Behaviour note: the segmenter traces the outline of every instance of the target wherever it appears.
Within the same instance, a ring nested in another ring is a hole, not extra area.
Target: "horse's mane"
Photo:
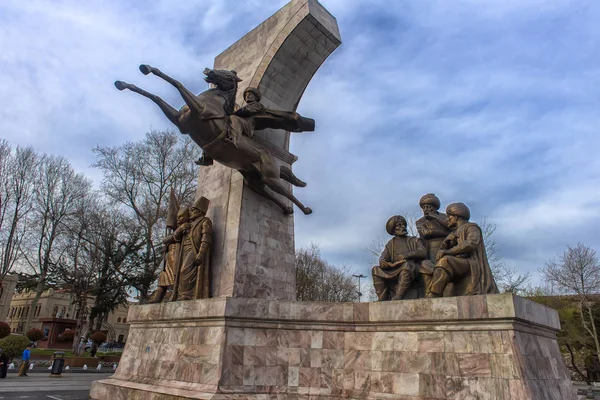
[[[235,102],[238,86],[237,82],[234,82],[234,86],[231,90],[227,91],[221,90],[222,89],[217,89],[218,91],[222,93],[224,98],[225,98],[225,102],[224,109],[226,114],[229,115],[233,114],[235,110]]]

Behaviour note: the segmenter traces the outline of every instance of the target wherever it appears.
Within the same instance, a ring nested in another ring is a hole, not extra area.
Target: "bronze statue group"
[[[379,301],[410,299],[425,297],[437,297],[499,293],[488,262],[481,228],[470,220],[470,209],[463,203],[451,203],[446,208],[446,214],[439,212],[440,202],[438,197],[430,193],[421,197],[419,204],[424,216],[415,222],[420,237],[408,236],[406,219],[399,215],[391,217],[386,224],[386,229],[389,234],[394,236],[385,246],[378,265],[373,267],[372,272],[374,286]]]
[[[164,300],[169,301],[198,299],[210,297],[210,270],[211,248],[213,237],[212,221],[206,216],[210,201],[204,197],[199,198],[190,209],[186,207],[179,208],[177,200],[171,192],[167,222],[167,229],[172,232],[163,239],[163,269],[159,276],[157,289],[150,300],[150,303],[158,303]]]

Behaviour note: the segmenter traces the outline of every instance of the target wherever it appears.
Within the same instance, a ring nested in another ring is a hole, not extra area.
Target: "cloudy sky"
[[[297,196],[316,211],[312,216],[296,215],[296,247],[319,243],[326,260],[368,274],[371,257],[364,249],[373,240],[386,237],[384,223],[391,214],[417,214],[419,196],[434,191],[445,204],[461,200],[471,206],[474,221],[485,219],[497,225],[496,240],[504,261],[520,270],[533,272],[568,245],[580,241],[600,251],[600,164],[599,151],[600,103],[600,2],[577,0],[322,0],[322,4],[337,18],[344,44],[323,64],[308,87],[297,111],[318,121],[316,133],[293,136],[291,150],[300,157],[293,169],[310,186],[296,191]],[[67,157],[77,169],[99,181],[101,175],[92,168],[94,144],[113,145],[142,138],[150,128],[171,128],[157,107],[135,95],[118,92],[111,83],[116,79],[138,83],[178,107],[184,103],[174,90],[159,79],[144,78],[136,68],[141,62],[155,65],[183,82],[196,93],[207,89],[200,72],[212,64],[215,56],[286,3],[272,0],[135,1],[131,0],[74,1],[6,0],[0,1],[0,136],[15,144],[32,145],[38,150]]]

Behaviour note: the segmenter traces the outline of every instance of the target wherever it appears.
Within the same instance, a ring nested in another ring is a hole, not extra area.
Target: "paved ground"
[[[19,377],[14,373],[10,373],[6,379],[0,379],[0,400],[18,400],[22,399],[31,400],[87,400],[89,397],[89,390],[93,381],[109,377],[113,373],[101,373],[94,371],[78,371],[79,373],[68,372],[63,374],[62,378],[50,378],[47,372],[37,371],[33,374],[31,370],[28,377]],[[578,390],[578,398],[582,400],[592,399],[596,400],[600,399],[600,387],[587,387],[587,385],[575,384],[575,386]]]
[[[48,374],[30,373],[28,377],[19,377],[15,374],[9,374],[6,379],[0,379],[0,400],[18,400],[22,399],[33,400],[84,400],[88,399],[90,387],[92,382],[99,379],[103,379],[113,374],[111,373],[79,373],[75,374],[71,373],[66,373],[60,378],[50,378]]]

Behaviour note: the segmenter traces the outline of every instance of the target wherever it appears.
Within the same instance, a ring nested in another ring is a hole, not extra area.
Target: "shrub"
[[[15,357],[20,357],[25,349],[30,345],[30,341],[27,337],[20,335],[10,335],[0,340],[0,347],[3,351],[9,358],[11,360]]]
[[[27,339],[28,337],[31,342],[36,342],[43,338],[44,336],[43,332],[39,329],[35,328],[32,328],[26,333]]]
[[[0,339],[1,339],[8,336],[10,334],[11,330],[9,324],[5,322],[1,321],[0,322]]]
[[[58,337],[59,340],[68,341],[73,340],[75,333],[74,331],[70,329],[66,329],[63,333],[61,333]]]
[[[90,340],[92,340],[95,344],[99,346],[104,342],[107,340],[107,334],[101,331],[98,331],[93,333],[90,336]]]

